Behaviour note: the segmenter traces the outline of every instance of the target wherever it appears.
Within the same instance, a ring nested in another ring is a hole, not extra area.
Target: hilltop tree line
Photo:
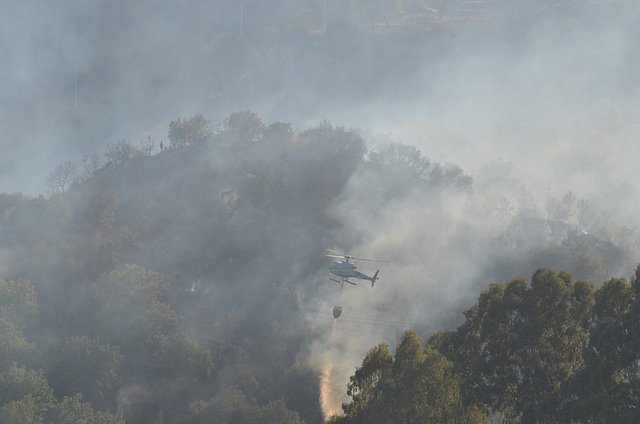
[[[145,156],[150,156],[159,149],[162,153],[165,149],[172,149],[189,144],[200,141],[211,135],[210,121],[201,114],[195,114],[188,119],[180,118],[170,122],[167,137],[168,141],[166,148],[163,140],[156,149],[156,141],[149,136],[144,140],[140,140],[140,146],[138,147],[130,141],[125,139],[119,139],[115,142],[108,144],[105,152],[101,155],[96,152],[83,158],[81,163],[77,164],[70,160],[66,160],[58,164],[49,174],[47,181],[50,194],[56,194],[63,193],[74,185],[79,185],[91,178],[95,172],[105,168],[115,167],[128,159]]]
[[[53,29],[68,28],[67,40],[46,51],[55,56],[71,54],[67,49],[77,41],[81,44],[79,72],[79,109],[65,99],[72,86],[60,85],[54,91],[55,95],[38,99],[57,125],[50,128],[53,133],[62,127],[69,131],[64,135],[78,146],[113,130],[113,121],[127,116],[139,122],[156,120],[157,107],[173,104],[178,108],[202,101],[222,119],[232,110],[274,99],[281,106],[295,103],[287,100],[303,93],[305,97],[362,102],[396,95],[403,99],[431,88],[419,86],[418,76],[438,83],[439,70],[453,53],[476,47],[455,26],[456,19],[475,13],[499,21],[517,32],[507,38],[516,50],[522,49],[524,42],[537,41],[543,48],[552,47],[567,38],[576,41],[575,34],[592,23],[582,17],[581,9],[598,7],[621,18],[637,14],[637,1],[619,1],[596,5],[586,1],[537,1],[390,0],[329,2],[281,0],[267,3],[251,0],[239,4],[234,1],[192,2],[187,9],[175,1],[140,1],[132,8],[127,1],[100,2],[86,7],[80,2],[72,2],[51,15]],[[592,54],[594,46],[578,44],[579,60],[587,68],[598,65],[606,56]],[[62,61],[47,72],[55,80],[73,81],[66,64]],[[536,18],[542,18],[545,35],[530,30]],[[408,34],[385,32],[390,27],[416,29]],[[302,101],[294,106],[298,109],[317,109],[313,102]],[[497,38],[487,41],[488,54],[501,40]],[[131,78],[121,78],[123,66],[131,70]],[[37,6],[51,12],[49,2],[39,1]],[[17,120],[19,109],[4,111]],[[523,16],[534,15],[530,23],[518,21]],[[423,21],[422,16],[433,16],[439,22]],[[78,119],[67,120],[70,112],[76,112]],[[631,40],[638,39],[633,32],[624,33]],[[76,40],[74,34],[84,34],[81,41]],[[240,29],[242,9],[245,26]],[[95,57],[90,52],[99,51],[105,53]],[[133,89],[141,95],[129,96]]]
[[[369,151],[360,133],[324,122],[299,130],[284,122],[265,124],[255,112],[235,112],[213,128],[201,114],[169,123],[167,148],[160,152],[149,139],[138,147],[123,139],[108,145],[105,153],[86,158],[66,185],[48,197],[0,193],[0,377],[0,421],[8,423],[190,423],[209,422],[318,423],[323,421],[319,400],[319,373],[299,355],[315,335],[298,316],[298,286],[325,265],[324,248],[345,242],[343,228],[332,210],[351,178],[357,174],[388,201],[416,195],[437,199],[452,194],[473,197],[473,180],[457,166],[432,162],[414,147],[392,142],[375,152]],[[466,357],[467,369],[444,346],[457,340],[446,332],[419,360],[442,367],[435,375],[445,375],[447,397],[472,418],[490,411],[520,414],[524,408],[513,399],[490,398],[492,384],[472,366],[483,358],[483,343]],[[574,244],[555,245],[554,255],[567,260],[577,255],[605,265],[605,255],[595,255],[576,233]],[[353,380],[349,389],[353,395],[383,387],[365,381],[379,381],[378,374],[371,380]],[[551,337],[538,317],[539,327],[531,328],[533,341]],[[513,282],[513,289],[520,287],[523,305],[533,305],[527,289]],[[588,283],[565,283],[585,288],[586,296],[597,295]],[[491,362],[507,368],[511,356]],[[384,367],[391,356],[380,347]],[[352,408],[343,419],[357,419]],[[415,390],[427,390],[415,381]],[[564,361],[577,360],[575,352]]]
[[[393,356],[387,344],[381,344],[370,350],[350,380],[347,393],[353,401],[343,405],[344,415],[332,417],[332,424],[429,422],[434,423],[634,423],[638,421],[640,398],[640,265],[629,282],[619,278],[610,279],[598,286],[584,281],[575,281],[570,273],[541,268],[535,272],[529,285],[521,276],[502,284],[495,283],[482,292],[476,304],[465,312],[465,322],[456,329],[434,332],[424,344],[415,332],[406,331]]]

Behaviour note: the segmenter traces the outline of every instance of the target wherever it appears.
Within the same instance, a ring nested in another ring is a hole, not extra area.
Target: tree
[[[106,166],[111,167],[118,165],[124,161],[139,155],[140,153],[131,142],[125,139],[119,139],[114,143],[110,143],[107,145],[107,149],[104,155],[107,162]]]
[[[3,424],[23,424],[27,423],[32,424],[39,424],[44,422],[43,412],[41,406],[37,404],[32,395],[26,395],[23,399],[9,402],[0,408],[0,417]]]
[[[370,160],[371,164],[378,167],[383,167],[395,172],[400,172],[404,174],[405,179],[414,180],[423,180],[428,179],[430,170],[432,166],[428,158],[424,157],[418,149],[414,147],[398,143],[390,143],[379,153],[372,154]]]
[[[264,124],[257,114],[249,111],[243,111],[241,112],[236,112],[232,114],[222,122],[217,131],[217,135],[223,144],[232,146],[242,150],[249,147],[261,139],[265,130]]]
[[[480,409],[475,405],[463,405],[457,379],[453,371],[453,364],[429,346],[423,347],[422,342],[414,332],[408,331],[403,336],[397,348],[395,357],[392,357],[386,345],[382,344],[368,352],[362,364],[350,379],[347,392],[352,398],[352,403],[343,405],[345,415],[332,417],[329,423],[338,424],[373,423],[403,423],[426,422],[459,423],[482,423],[486,422]]]
[[[585,365],[566,381],[565,389],[573,400],[564,406],[564,416],[586,422],[617,423],[637,423],[637,411],[640,406],[640,355],[638,337],[640,337],[640,305],[633,286],[623,279],[610,279],[601,286],[595,294],[594,317],[594,326],[590,331],[588,345],[584,351]],[[635,271],[637,276],[640,267]]]
[[[35,351],[35,345],[26,340],[22,332],[16,324],[5,318],[0,318],[0,371],[7,369],[13,364],[17,363],[21,364],[28,360]]]
[[[6,403],[0,410],[0,421],[4,424],[38,424],[42,423],[53,424],[125,424],[122,412],[112,413],[100,411],[95,411],[90,404],[82,402],[82,395],[78,394],[72,397],[64,397],[61,402],[51,402],[43,403],[36,399],[31,394],[27,394],[24,398]]]
[[[172,333],[177,319],[175,312],[162,298],[167,288],[167,281],[158,274],[136,265],[126,265],[120,269],[104,274],[94,283],[95,295],[95,307],[98,317],[98,331],[101,338],[109,343],[117,344],[124,348],[139,348],[159,334]]]
[[[64,193],[74,181],[77,168],[73,162],[69,161],[63,161],[55,167],[53,171],[51,171],[48,177],[47,182],[50,194]]]
[[[140,140],[142,152],[147,156],[151,156],[152,153],[155,145],[155,141],[151,139],[151,136],[147,136],[147,140],[146,141]]]
[[[393,369],[393,388],[391,392],[394,398],[392,422],[412,423],[416,422],[467,423],[479,423],[485,421],[477,406],[473,405],[469,408],[464,406],[460,396],[459,381],[453,371],[453,364],[429,346],[423,347],[421,341],[414,332],[406,332],[403,337],[397,349]]]
[[[584,238],[583,234],[573,229],[567,231],[567,236],[562,243],[563,248],[568,250],[570,255],[567,267],[576,277],[582,280],[593,282],[598,282],[602,281],[608,277],[608,273],[598,258],[590,252]]]
[[[24,329],[27,324],[38,316],[39,310],[35,289],[29,280],[23,279],[16,279],[7,281],[0,279],[0,317],[7,319]]]
[[[505,422],[557,422],[566,403],[571,400],[571,395],[560,389],[561,385],[584,364],[582,353],[587,343],[594,302],[594,284],[580,281],[574,282],[571,274],[540,268],[533,274],[530,288],[523,277],[514,278],[505,284],[492,284],[488,290],[482,292],[476,305],[465,313],[465,323],[454,333],[440,333],[433,338],[433,345],[442,349],[447,358],[455,362],[458,375],[469,375],[462,381],[467,388],[462,391],[466,403],[476,400],[490,406],[493,411],[504,413]],[[459,346],[464,347],[460,353],[454,350]]]
[[[86,181],[94,175],[96,171],[97,171],[103,167],[103,158],[97,152],[93,152],[91,155],[87,155],[83,156],[81,167],[79,173],[76,177],[75,181],[77,184],[81,184]]]
[[[12,401],[19,401],[29,394],[38,405],[45,405],[52,404],[55,400],[53,394],[53,390],[49,385],[42,370],[27,370],[24,366],[20,367],[14,364],[5,371],[0,374],[0,404],[6,404]]]
[[[314,423],[323,422],[323,416],[320,403],[320,378],[317,371],[309,366],[294,364],[275,380],[273,384],[269,385],[261,399],[265,399],[268,401],[275,401],[281,399],[286,403],[287,407],[298,412],[303,420],[307,423]]]
[[[170,122],[169,127],[168,137],[171,146],[175,148],[176,146],[187,144],[189,139],[188,128],[187,129],[188,121],[184,118],[177,118],[179,119]]]
[[[478,386],[477,382],[479,378],[475,364],[480,355],[482,347],[482,342],[478,334],[477,322],[475,322],[470,318],[477,315],[477,305],[464,313],[468,319],[455,331],[449,330],[435,332],[430,337],[427,344],[440,353],[453,364],[452,371],[459,381],[461,401],[467,406],[475,405],[482,410],[488,410],[487,404],[481,401],[477,390]]]
[[[172,147],[176,147],[183,145],[191,144],[195,142],[203,140],[212,134],[209,128],[210,119],[209,121],[201,114],[197,114],[190,117],[189,119],[181,118],[170,122],[169,127],[168,138]]]
[[[304,131],[298,135],[298,141],[303,147],[298,156],[302,161],[304,169],[301,173],[299,184],[304,183],[310,185],[302,191],[311,198],[309,204],[316,205],[320,210],[324,210],[331,200],[342,191],[352,174],[362,165],[366,151],[364,140],[354,131],[339,127],[333,127],[330,122],[325,120],[317,126]]]
[[[58,423],[63,424],[90,423],[94,422],[94,409],[87,403],[82,403],[82,394],[71,397],[65,396],[63,399],[50,414],[54,416],[54,420]]]
[[[211,135],[211,131],[209,127],[210,120],[206,119],[202,114],[197,114],[190,117],[189,121],[190,133],[190,138],[192,142],[199,141],[203,140]]]
[[[72,397],[65,396],[62,401],[58,403],[50,411],[47,417],[49,422],[56,424],[125,424],[122,411],[118,411],[116,414],[100,411],[95,411],[90,404],[82,401],[83,397],[80,393]]]
[[[151,370],[152,376],[160,383],[175,385],[193,385],[199,381],[210,377],[213,370],[213,363],[211,354],[209,350],[200,346],[197,342],[189,339],[182,333],[178,333],[169,337],[162,335],[158,335],[153,342],[154,349],[151,361]]]
[[[220,395],[208,401],[200,401],[192,403],[191,408],[192,414],[189,418],[185,420],[185,424],[207,423],[212,424],[222,424],[226,423],[243,424],[256,424],[260,423],[269,424],[302,424],[303,422],[297,412],[291,411],[287,409],[283,401],[270,402],[267,406],[260,406],[252,404],[242,392],[236,387],[232,386],[227,389]]]
[[[91,234],[89,251],[83,253],[94,253],[87,260],[94,271],[98,274],[109,271],[117,265],[125,245],[132,237],[127,228],[115,225],[116,213],[119,207],[119,199],[107,186],[106,188],[92,192],[86,206],[76,224],[78,230]]]
[[[180,332],[177,314],[165,300],[169,284],[163,276],[136,265],[125,265],[121,269],[103,274],[94,284],[94,297],[91,303],[94,310],[95,334],[111,345],[118,345],[123,359],[118,370],[123,379],[119,393],[130,392],[134,393],[143,392],[144,396],[131,395],[123,406],[125,417],[136,422],[148,422],[163,410],[175,410],[196,387],[207,382],[213,372],[213,361],[209,349],[203,347]],[[93,377],[109,376],[106,365]],[[90,386],[94,393],[102,387]]]
[[[553,199],[550,200],[548,206],[547,204],[548,219],[558,221],[564,222],[568,222],[575,214],[574,207],[576,203],[576,196],[570,191],[565,194],[561,200]]]
[[[290,123],[274,122],[263,130],[262,138],[269,148],[273,150],[274,155],[280,156],[290,148],[294,138],[295,133]]]
[[[51,354],[51,358],[57,358],[52,366],[52,370],[47,375],[58,396],[72,396],[79,392],[90,401],[96,402],[107,397],[119,381],[118,369],[123,359],[119,346],[114,346],[107,344],[100,344],[98,339],[84,336],[65,339],[64,344],[58,352]]]

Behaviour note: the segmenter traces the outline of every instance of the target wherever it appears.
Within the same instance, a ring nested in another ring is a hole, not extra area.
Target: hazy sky
[[[188,84],[189,60],[221,31],[231,30],[224,25],[224,19],[231,20],[224,8],[202,2],[48,1],[31,0],[5,2],[0,20],[0,55],[3,64],[0,73],[2,155],[0,159],[0,191],[13,192],[18,190],[33,196],[46,191],[46,175],[62,160],[79,162],[84,155],[97,151],[103,152],[106,144],[122,137],[137,144],[148,132],[166,135],[169,120],[199,112],[198,106],[189,103],[185,88]]]

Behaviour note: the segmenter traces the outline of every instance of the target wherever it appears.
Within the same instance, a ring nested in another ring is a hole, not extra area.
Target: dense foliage
[[[414,332],[406,332],[393,357],[387,345],[382,344],[369,351],[348,385],[348,393],[354,400],[343,406],[345,415],[332,418],[333,423],[437,422],[442,423],[484,423],[490,417],[505,423],[632,423],[637,422],[640,405],[640,353],[638,349],[640,314],[640,265],[629,283],[624,279],[612,278],[597,288],[593,284],[574,280],[571,274],[541,268],[534,273],[529,285],[521,276],[502,284],[495,283],[481,294],[476,304],[465,312],[465,322],[454,331],[440,331],[432,334],[424,346]]]

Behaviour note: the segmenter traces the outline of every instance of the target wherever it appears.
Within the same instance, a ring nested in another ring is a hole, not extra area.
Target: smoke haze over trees
[[[369,422],[373,415],[404,423],[417,416],[446,420],[524,422],[535,413],[539,420],[629,418],[620,411],[637,405],[636,306],[640,239],[637,232],[637,60],[638,2],[291,1],[272,2],[68,2],[13,2],[0,19],[3,48],[0,179],[0,412],[3,422],[38,422],[161,423],[236,422],[320,423],[348,404],[336,422]],[[390,263],[357,263],[367,276],[380,269],[380,282],[342,288],[328,279],[326,248]],[[404,404],[397,394],[399,388],[430,402]],[[330,308],[342,305],[344,315],[334,321]],[[429,406],[446,397],[441,416]],[[513,389],[509,396],[499,391],[505,383]],[[545,395],[535,405],[531,393]],[[550,373],[544,385],[536,376]]]
[[[4,368],[10,391],[15,373],[36,378],[47,399],[35,398],[34,387],[6,402],[0,411],[9,422],[24,420],[27,414],[54,420],[70,408],[80,408],[90,415],[102,414],[113,422],[197,422],[241,415],[241,422],[322,422],[321,391],[328,390],[319,373],[327,360],[335,368],[333,385],[351,360],[378,339],[396,340],[405,329],[414,328],[424,336],[458,321],[459,312],[474,293],[512,270],[527,271],[542,264],[571,270],[585,280],[601,283],[611,269],[625,269],[634,244],[618,247],[623,239],[606,240],[578,231],[568,222],[516,216],[478,204],[472,179],[458,167],[432,162],[414,147],[393,142],[373,153],[358,133],[325,122],[299,131],[280,121],[266,126],[255,112],[235,112],[202,140],[179,144],[151,157],[123,142],[108,146],[101,167],[50,198],[2,194],[2,268],[3,276]],[[342,291],[326,278],[325,246],[357,246],[391,260],[375,290],[355,287]],[[484,404],[468,404],[451,385],[451,413],[481,417]],[[567,193],[556,207],[568,219],[582,203]],[[452,372],[436,351],[427,351],[424,360],[445,368],[433,371],[443,379]],[[347,313],[330,327],[330,303],[341,302]],[[496,411],[506,411],[502,404],[481,400]],[[609,234],[622,234],[614,226]]]

